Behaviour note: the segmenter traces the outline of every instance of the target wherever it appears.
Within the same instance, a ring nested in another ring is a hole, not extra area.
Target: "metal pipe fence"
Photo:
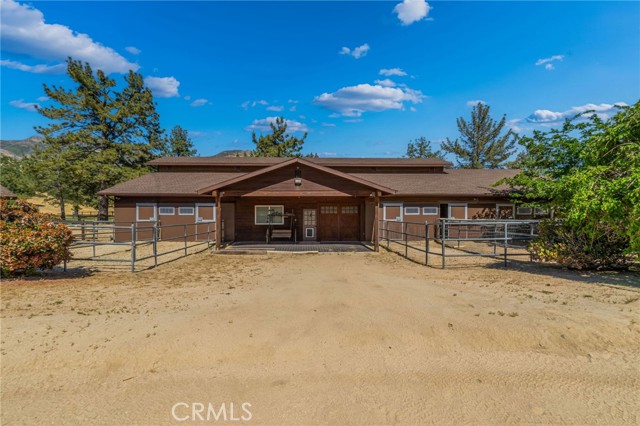
[[[115,222],[101,221],[63,221],[71,229],[74,239],[70,250],[75,254],[72,261],[129,263],[131,273],[141,268],[157,267],[164,260],[168,261],[182,257],[209,249],[216,243],[216,231],[215,222],[202,222],[187,224],[163,225],[159,222],[149,223],[135,223],[119,224]],[[153,260],[153,266],[141,266],[143,261]],[[166,256],[182,252],[180,256],[168,258]],[[67,262],[64,262],[64,270],[67,271]]]
[[[441,256],[441,268],[446,268],[447,258],[478,257],[501,258],[507,267],[508,258],[520,256],[530,256],[527,250],[528,245],[537,235],[538,220],[465,220],[441,219],[437,222],[431,223],[427,222],[419,223],[382,220],[378,223],[378,232],[381,244],[389,250],[397,253],[409,259],[428,265],[430,256]]]

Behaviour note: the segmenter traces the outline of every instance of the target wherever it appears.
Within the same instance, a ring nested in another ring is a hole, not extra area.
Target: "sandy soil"
[[[408,424],[636,424],[640,423],[640,280],[638,275],[586,275],[515,262],[505,271],[497,261],[443,270],[413,264],[391,253],[246,256],[225,256],[201,253],[140,273],[104,272],[83,277],[55,276],[40,280],[2,282],[1,379],[1,424],[80,424],[84,425],[179,424],[341,425]],[[237,405],[250,402],[251,422],[218,420],[177,422],[171,415],[172,406],[180,401],[186,404],[175,411],[180,419],[188,415],[193,403]]]

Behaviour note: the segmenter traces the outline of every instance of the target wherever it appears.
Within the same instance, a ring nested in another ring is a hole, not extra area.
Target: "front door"
[[[306,241],[317,241],[317,211],[314,207],[314,209],[303,209],[303,239]]]

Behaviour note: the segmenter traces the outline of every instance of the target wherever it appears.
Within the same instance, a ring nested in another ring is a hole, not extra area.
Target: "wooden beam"
[[[373,231],[374,247],[374,252],[379,252],[379,212],[380,192],[376,190],[374,201],[374,227]]]
[[[216,211],[215,234],[215,245],[217,251],[221,248],[222,236],[222,204],[221,206],[222,194],[218,191],[214,191],[214,194],[216,206]]]

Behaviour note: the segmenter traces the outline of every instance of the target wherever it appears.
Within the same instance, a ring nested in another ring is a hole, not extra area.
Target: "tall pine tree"
[[[506,115],[498,123],[490,117],[490,106],[479,103],[472,109],[471,121],[467,122],[462,116],[457,119],[457,126],[460,133],[460,139],[451,140],[448,138],[442,145],[443,150],[456,156],[458,166],[463,168],[480,169],[493,169],[504,168],[508,160],[515,151],[516,134],[510,129],[503,135],[502,132],[506,122]]]
[[[432,158],[443,159],[445,154],[438,150],[433,150],[431,146],[431,142],[424,137],[420,137],[414,141],[409,142],[407,146],[406,155],[404,155],[408,158]]]
[[[166,155],[176,157],[188,157],[195,156],[197,152],[187,130],[178,125],[177,125],[172,128],[166,141],[167,149]]]
[[[42,150],[34,156],[34,161],[49,161],[57,165],[54,169],[66,172],[71,169],[82,170],[81,175],[61,181],[71,193],[81,192],[90,195],[123,181],[142,174],[146,171],[146,162],[165,151],[165,143],[151,92],[144,84],[141,74],[130,71],[124,78],[126,86],[119,92],[116,87],[116,81],[110,78],[101,70],[94,72],[88,63],[83,63],[69,58],[67,62],[67,73],[75,85],[73,89],[44,85],[44,91],[55,105],[37,110],[52,122],[46,126],[35,128],[45,138]],[[108,199],[103,195],[98,201],[98,219],[105,220],[108,215]]]
[[[287,123],[283,117],[278,117],[275,121],[270,123],[272,134],[256,136],[254,131],[252,135],[252,140],[256,147],[253,154],[258,157],[302,157],[301,151],[307,135],[306,131],[301,139],[287,133]]]

